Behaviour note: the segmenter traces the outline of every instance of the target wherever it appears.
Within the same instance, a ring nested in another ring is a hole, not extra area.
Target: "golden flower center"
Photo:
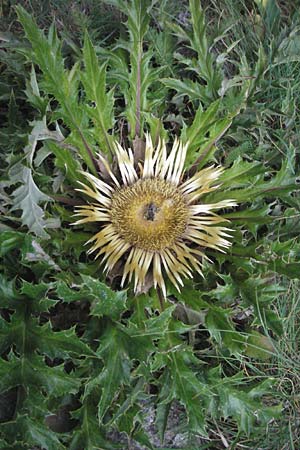
[[[171,183],[161,179],[155,178],[139,180],[133,184],[116,190],[112,196],[111,211],[111,221],[117,232],[126,242],[138,248],[150,251],[158,251],[171,246],[184,232],[187,226],[188,210],[183,194]]]

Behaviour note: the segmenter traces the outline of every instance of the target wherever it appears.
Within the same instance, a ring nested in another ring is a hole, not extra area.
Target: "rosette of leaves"
[[[269,359],[276,351],[276,341],[283,327],[272,306],[273,298],[283,290],[277,274],[299,277],[299,245],[293,235],[286,237],[289,226],[296,235],[297,224],[291,226],[298,203],[294,193],[297,187],[294,153],[278,167],[238,156],[219,177],[223,189],[208,193],[204,200],[210,204],[232,199],[239,204],[235,211],[223,210],[223,217],[230,220],[233,233],[231,249],[224,255],[209,249],[210,264],[203,264],[202,273],[184,284],[180,293],[167,281],[164,310],[155,289],[136,297],[130,284],[126,290],[120,288],[120,272],[116,269],[107,279],[98,263],[86,255],[84,244],[95,230],[95,224],[71,228],[73,207],[79,204],[78,181],[85,182],[81,170],[98,177],[103,171],[98,153],[111,162],[115,140],[127,149],[131,145],[138,160],[143,149],[143,135],[148,130],[154,143],[163,138],[167,142],[175,134],[189,144],[185,168],[191,175],[221,157],[217,146],[246,102],[251,81],[246,77],[243,84],[233,83],[223,97],[218,94],[223,72],[209,46],[203,9],[196,0],[190,0],[191,20],[170,39],[168,25],[153,4],[140,0],[112,2],[123,22],[121,35],[107,47],[95,47],[86,33],[82,51],[78,50],[75,65],[64,59],[62,44],[53,26],[46,37],[23,7],[16,10],[29,42],[18,48],[27,61],[28,79],[26,93],[28,101],[36,112],[24,149],[17,145],[6,159],[8,168],[2,185],[5,215],[2,223],[1,246],[3,277],[1,281],[1,388],[3,403],[12,405],[2,413],[0,435],[2,448],[58,448],[83,449],[125,447],[111,432],[122,432],[148,448],[155,448],[152,439],[145,429],[145,416],[154,411],[157,434],[163,443],[170,411],[174,408],[183,415],[177,431],[189,434],[193,446],[198,435],[209,443],[211,428],[215,422],[228,424],[242,436],[251,436],[277,416],[281,407],[274,397],[274,380],[266,377],[255,362]],[[183,96],[180,102],[172,94],[174,76],[200,92],[195,102]],[[182,70],[187,54],[201,70],[195,79]],[[168,64],[162,65],[161,50],[164,42]],[[173,54],[180,41],[180,56]],[[279,233],[276,220],[284,224]]]

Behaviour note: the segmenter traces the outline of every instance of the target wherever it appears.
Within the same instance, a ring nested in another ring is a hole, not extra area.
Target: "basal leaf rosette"
[[[124,149],[119,143],[114,144],[118,171],[114,173],[105,159],[98,155],[109,175],[109,181],[98,178],[91,174],[83,172],[88,181],[88,185],[81,183],[80,191],[92,199],[91,203],[76,207],[76,215],[82,217],[74,224],[95,223],[99,228],[88,242],[92,244],[87,253],[94,253],[96,258],[100,258],[105,265],[104,269],[107,273],[112,270],[118,261],[122,261],[122,287],[126,281],[134,280],[134,292],[142,290],[145,284],[146,278],[152,277],[154,287],[159,286],[166,297],[165,277],[168,277],[178,290],[183,284],[183,278],[192,277],[193,270],[201,274],[202,262],[208,258],[204,250],[208,248],[224,252],[230,245],[230,229],[219,224],[227,222],[216,211],[237,205],[232,199],[223,200],[216,203],[206,203],[202,201],[206,194],[221,187],[217,182],[224,168],[211,166],[201,170],[191,177],[186,176],[184,167],[188,144],[184,144],[176,138],[169,154],[165,142],[161,140],[155,148],[148,134],[146,140],[144,161],[136,165],[132,149]]]

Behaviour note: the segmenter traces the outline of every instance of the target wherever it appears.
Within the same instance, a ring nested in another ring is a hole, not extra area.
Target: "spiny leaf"
[[[0,321],[0,350],[1,354],[10,350],[11,346],[16,343],[15,335],[17,334],[20,328],[18,325],[12,324],[2,319]],[[5,305],[3,306],[9,307],[9,305]]]
[[[232,123],[232,117],[220,119],[218,117],[218,112],[220,101],[218,100],[214,102],[204,111],[202,106],[200,105],[197,111],[192,124],[188,128],[184,128],[181,135],[181,139],[189,142],[188,152],[186,160],[186,166],[198,167],[199,165],[203,166],[206,161],[210,159],[210,155],[215,151],[215,144],[223,135]]]
[[[38,141],[42,141],[51,139],[51,140],[60,142],[64,140],[64,137],[61,132],[59,128],[57,127],[56,131],[49,130],[46,124],[46,116],[41,120],[37,120],[31,123],[33,127],[30,134],[28,138],[28,143],[24,150],[28,163],[32,168],[32,163],[33,159],[36,149]]]
[[[46,365],[42,357],[36,355],[32,355],[29,357],[24,357],[18,358],[11,356],[9,361],[0,360],[0,372],[1,376],[0,387],[1,392],[16,386],[22,385],[27,389],[45,389],[50,395],[59,396],[71,393],[76,393],[80,385],[80,380],[72,375],[66,373],[63,366],[50,367]]]
[[[58,169],[60,169],[65,178],[71,182],[75,187],[79,181],[84,181],[80,172],[81,168],[79,161],[76,154],[76,147],[70,145],[69,147],[66,142],[66,147],[59,146],[56,142],[52,141],[46,141],[45,147],[49,149],[55,156],[55,164]]]
[[[246,304],[250,304],[254,309],[257,318],[259,322],[266,330],[271,329],[277,334],[280,335],[283,333],[281,320],[275,312],[268,309],[268,304],[274,299],[274,295],[282,292],[282,288],[276,284],[274,285],[269,285],[268,281],[261,278],[248,278],[248,279],[239,284],[240,288],[240,293],[242,298]]]
[[[220,181],[222,182],[222,186],[226,187],[229,186],[239,186],[244,185],[252,181],[256,175],[263,174],[266,172],[266,168],[258,161],[254,161],[250,162],[248,161],[244,161],[239,155],[233,163],[233,165],[225,170],[220,177]]]
[[[46,311],[50,308],[54,306],[57,300],[53,300],[47,297],[47,294],[49,290],[53,289],[55,283],[45,283],[41,282],[38,284],[33,284],[23,280],[22,285],[20,290],[20,294],[26,297],[27,307],[30,302],[30,308],[34,313]],[[17,306],[15,301],[12,307],[18,308],[18,304]]]
[[[93,278],[88,276],[82,275],[82,278],[84,282],[84,285],[90,295],[93,299],[92,307],[91,310],[92,314],[101,317],[105,315],[113,319],[117,319],[121,316],[119,315],[126,310],[126,302],[127,296],[126,291],[114,291],[104,284]]]
[[[206,103],[213,101],[218,97],[218,92],[221,86],[223,76],[220,67],[217,66],[215,59],[216,59],[210,49],[212,44],[208,40],[206,30],[205,15],[200,2],[197,0],[190,0],[189,5],[191,14],[192,32],[186,32],[182,27],[177,24],[171,23],[170,27],[180,39],[189,44],[189,47],[196,53],[196,57],[182,57],[181,52],[176,55],[182,63],[186,65],[189,70],[193,70],[197,75],[200,84],[204,85],[203,81],[205,81],[205,86],[203,89],[202,100],[206,100]]]
[[[138,337],[139,335],[144,336],[148,336],[152,339],[163,338],[165,334],[169,333],[169,325],[175,308],[174,304],[165,309],[162,313],[157,316],[152,317],[147,320],[144,320],[143,325],[139,322],[139,329],[134,327],[129,326],[128,330],[128,334],[130,334],[133,336]],[[133,323],[131,318],[130,323],[131,324]]]
[[[16,248],[19,248],[25,237],[25,234],[17,231],[2,231],[0,235],[0,256],[2,257],[7,253]]]
[[[0,438],[0,448],[3,450],[19,450],[22,443],[19,442],[9,443],[3,439]]]
[[[210,291],[205,294],[209,296],[209,297],[213,299],[216,298],[222,305],[227,303],[230,304],[237,298],[238,294],[238,288],[235,283],[231,276],[232,275],[219,274],[219,275],[223,282],[224,283],[220,284],[217,282],[217,286],[215,289],[211,289]]]
[[[6,279],[4,275],[0,274],[0,307],[3,308],[10,308],[12,304],[11,302],[15,300],[18,300],[20,297],[15,287],[15,283],[14,280],[10,280]]]
[[[44,423],[43,421],[37,421],[36,419],[32,419],[26,415],[24,418],[24,420],[27,429],[24,434],[25,435],[27,444],[35,445],[39,445],[43,448],[46,448],[48,450],[63,450],[65,447],[61,443],[55,433],[50,430]]]
[[[251,231],[254,229],[257,229],[258,226],[262,224],[271,223],[274,219],[269,214],[271,211],[271,207],[267,204],[262,207],[257,209],[253,207],[249,209],[244,209],[240,211],[229,213],[223,215],[224,218],[228,219],[234,223],[243,224],[247,224]]]
[[[269,181],[265,181],[263,175],[259,173],[262,172],[262,168],[256,167],[248,163],[241,164],[247,166],[250,170],[254,169],[258,174],[255,178],[248,177],[242,181],[244,187],[239,187],[239,178],[233,180],[232,189],[230,189],[230,196],[239,203],[248,202],[252,199],[260,197],[263,198],[280,198],[288,202],[292,201],[291,193],[298,190],[297,178],[291,171],[288,165],[288,161],[283,160],[281,168]],[[226,190],[216,192],[205,197],[210,201],[213,197],[214,201],[221,201],[224,197],[225,192],[228,199],[229,191],[227,188]],[[228,177],[228,184],[229,180],[230,175]]]
[[[34,364],[34,368],[39,371],[39,381],[41,386],[45,387],[50,397],[51,396],[59,397],[66,394],[70,395],[72,394],[76,395],[80,387],[81,381],[78,377],[74,376],[72,373],[68,374],[66,372],[63,365],[54,367],[50,367],[41,364],[39,369],[38,364]]]
[[[63,301],[68,302],[83,300],[87,300],[91,302],[91,313],[94,315],[99,317],[106,316],[116,320],[120,317],[120,314],[126,310],[126,302],[127,296],[126,291],[114,291],[105,284],[96,279],[86,275],[82,275],[83,283],[84,284],[74,285],[75,289],[71,289],[62,281],[57,281],[57,294]]]
[[[205,319],[205,324],[212,337],[220,344],[218,345],[228,348],[231,352],[236,354],[240,353],[243,349],[245,341],[245,337],[240,333],[237,332],[230,321],[227,313],[220,308],[212,307],[208,312]]]
[[[38,84],[35,70],[34,65],[32,65],[30,77],[30,81],[26,79],[26,88],[25,92],[30,103],[42,113],[40,114],[44,117],[46,113],[48,102],[49,101],[47,97],[43,98],[40,94],[40,90]]]
[[[103,429],[99,427],[99,423],[97,419],[97,410],[91,397],[83,399],[83,403],[80,409],[73,412],[73,416],[77,418],[80,422],[80,426],[74,431],[69,447],[70,450],[76,450],[80,449],[91,450],[101,449],[106,450],[122,449],[123,445],[114,444],[105,440],[105,433]]]
[[[120,10],[127,16],[127,28],[129,36],[129,40],[125,42],[121,41],[118,45],[125,51],[119,52],[112,52],[111,59],[114,69],[114,75],[118,80],[121,89],[125,99],[126,107],[125,113],[128,121],[130,134],[131,138],[141,137],[144,120],[143,113],[149,111],[150,105],[148,95],[150,86],[155,82],[159,80],[159,74],[162,68],[153,68],[150,61],[153,56],[153,52],[151,47],[145,52],[143,45],[144,37],[148,29],[150,18],[149,11],[153,5],[147,0],[131,0],[128,2],[119,1],[115,3]],[[128,67],[128,55],[130,62],[130,71]]]
[[[50,255],[45,252],[39,243],[35,239],[27,240],[25,239],[22,249],[22,260],[23,264],[37,262],[43,263],[44,266],[55,271],[60,271],[60,268],[50,256]]]
[[[102,393],[98,407],[98,412],[99,420],[102,420],[109,406],[113,400],[120,385],[129,383],[130,363],[128,356],[127,349],[126,335],[108,327],[108,331],[101,341],[101,343],[98,349],[98,354],[102,359],[106,361],[106,365],[100,375],[98,380],[102,388]]]
[[[93,153],[89,141],[89,136],[84,132],[87,125],[87,119],[84,115],[84,111],[78,104],[79,71],[78,64],[75,64],[70,72],[66,71],[64,67],[64,63],[61,52],[61,43],[58,38],[54,26],[50,27],[48,38],[39,30],[31,15],[19,4],[16,8],[19,20],[25,29],[26,35],[30,41],[33,51],[31,56],[33,61],[40,66],[44,77],[43,81],[44,87],[48,92],[55,96],[61,107],[58,117],[62,118],[70,127],[73,130],[68,138],[70,142],[73,136],[78,142],[78,151],[92,172],[96,173]]]
[[[140,377],[129,392],[126,393],[125,401],[118,408],[116,414],[111,418],[111,423],[118,423],[121,431],[125,431],[128,435],[132,434],[136,425],[138,418],[138,412],[140,411],[140,407],[138,404],[141,397],[143,397],[146,382],[144,378]]]
[[[42,238],[47,238],[50,236],[46,233],[45,228],[46,224],[43,210],[39,205],[39,203],[52,200],[50,198],[38,189],[33,179],[31,169],[23,166],[20,176],[21,185],[13,193],[13,207],[10,209],[13,211],[21,209],[23,213],[21,217],[23,225],[26,225],[29,229],[31,231]]]
[[[44,449],[51,450],[64,450],[65,448],[60,441],[56,434],[47,427],[44,422],[44,417],[35,417],[29,416],[27,412],[26,414],[19,414],[15,419],[0,425],[5,435],[9,437],[10,445],[7,450],[31,449],[37,446]],[[42,412],[46,415],[47,411],[46,410]]]
[[[216,121],[220,103],[219,99],[210,105],[206,110],[203,110],[203,107],[200,105],[196,113],[195,117],[191,126],[189,126],[187,130],[184,130],[184,134],[181,138],[188,140],[190,144],[190,146],[195,147],[201,145],[205,139],[205,136],[209,129]]]
[[[74,355],[79,356],[93,356],[94,352],[80,339],[77,336],[74,328],[68,330],[60,331],[53,332],[49,324],[34,328],[34,334],[38,340],[39,344],[39,348],[40,352],[45,354],[51,358],[68,357]]]
[[[223,384],[221,390],[219,387],[218,391],[220,398],[219,406],[225,419],[229,417],[234,417],[238,424],[240,430],[244,432],[248,435],[254,430],[258,420],[260,420],[264,423],[268,423],[271,417],[277,416],[280,412],[281,407],[265,407],[258,410],[257,407],[257,398],[252,399],[248,393],[243,391],[230,388]],[[262,390],[262,392],[256,397],[261,397],[262,393],[267,393],[269,389]]]
[[[188,96],[191,101],[201,100],[205,103],[209,101],[206,91],[206,87],[200,84],[189,79],[180,80],[171,78],[164,78],[159,80],[167,87],[176,91],[177,93],[174,99],[174,101],[184,96]]]
[[[186,363],[187,358],[184,353],[174,352],[168,356],[168,366],[170,370],[170,378],[169,393],[167,398],[162,401],[168,404],[170,400],[175,399],[179,400],[185,408],[188,416],[189,428],[194,432],[199,433],[202,435],[206,435],[205,426],[205,416],[203,406],[201,403],[201,398],[207,389],[205,385],[198,380],[194,372],[190,369]]]
[[[220,72],[217,67],[214,67],[213,54],[209,49],[209,45],[206,33],[205,15],[200,3],[198,0],[190,0],[189,5],[191,13],[191,19],[193,27],[193,33],[190,39],[192,48],[197,52],[200,71],[199,75],[206,81],[211,91],[212,95],[216,95],[219,88],[222,77]]]
[[[101,149],[105,149],[107,153],[112,152],[113,146],[112,137],[108,134],[108,130],[112,129],[114,124],[113,117],[113,91],[106,92],[106,63],[103,63],[100,67],[95,50],[87,33],[85,36],[83,52],[85,67],[86,71],[82,75],[83,83],[88,100],[94,103],[93,106],[87,108],[87,113],[93,118]]]
[[[300,263],[298,262],[294,262],[286,263],[282,258],[269,262],[269,269],[278,273],[282,275],[284,275],[291,279],[299,279],[300,277]]]
[[[97,351],[98,356],[105,361],[105,365],[102,371],[96,377],[91,379],[86,385],[85,392],[85,397],[89,395],[95,388],[101,389],[101,394],[98,406],[98,417],[101,424],[108,409],[118,394],[124,384],[129,384],[130,378],[130,369],[131,365],[128,354],[127,347],[127,336],[116,328],[108,326],[105,333],[101,338],[99,347]]]

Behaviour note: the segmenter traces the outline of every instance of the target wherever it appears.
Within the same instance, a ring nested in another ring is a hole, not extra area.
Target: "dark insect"
[[[154,221],[155,217],[156,212],[157,214],[158,209],[155,204],[151,203],[148,206],[147,204],[145,215],[144,213],[144,218],[149,221]]]

